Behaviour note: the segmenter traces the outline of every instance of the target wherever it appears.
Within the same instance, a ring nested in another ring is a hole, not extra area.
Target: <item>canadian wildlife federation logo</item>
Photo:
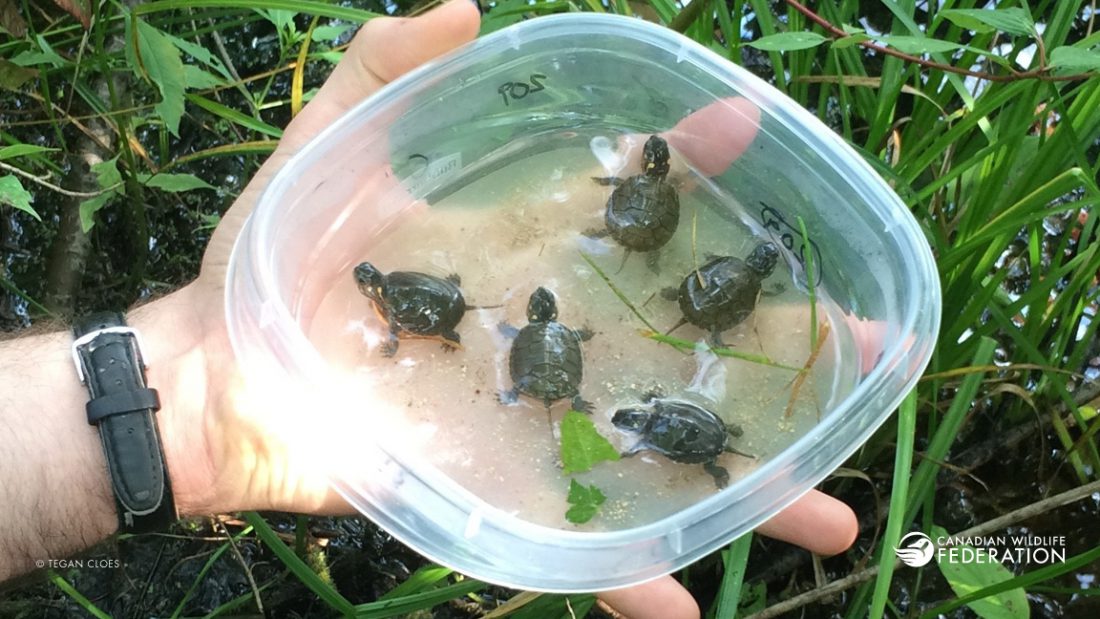
[[[926,535],[920,532],[911,532],[901,539],[895,553],[904,564],[911,567],[923,567],[930,562],[935,553],[935,548],[931,539]]]

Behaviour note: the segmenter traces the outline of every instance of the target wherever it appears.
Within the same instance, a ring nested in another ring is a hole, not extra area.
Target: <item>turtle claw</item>
[[[514,405],[518,400],[519,396],[519,392],[518,388],[514,388],[511,390],[498,392],[498,400],[501,404],[508,405]]]
[[[457,286],[461,286],[461,277],[456,273],[452,273],[443,278],[447,281]]]
[[[672,286],[663,288],[660,292],[660,296],[664,299],[670,301],[677,301],[679,298],[679,289],[676,287],[670,287]]]
[[[586,401],[578,394],[571,399],[571,409],[591,415],[593,411],[593,406],[590,402]]]
[[[574,330],[578,337],[582,342],[590,340],[594,336],[595,332],[587,326],[580,329]]]
[[[384,357],[392,357],[396,355],[399,347],[399,339],[395,333],[390,332],[386,340],[381,345],[381,352]]]
[[[727,488],[730,476],[727,470],[713,462],[704,463],[704,470],[714,478],[716,486],[720,489]]]
[[[655,385],[647,391],[643,397],[643,403],[648,404],[665,396],[664,389],[659,385]]]
[[[509,339],[515,339],[518,335],[520,331],[519,329],[515,327],[504,322],[500,322],[497,326],[500,333],[505,337]]]
[[[646,253],[646,264],[649,269],[654,275],[660,275],[659,258],[659,251],[655,250]]]
[[[442,342],[443,351],[450,353],[462,348],[461,339],[458,333],[452,330],[451,332],[442,334],[443,341]]]
[[[605,228],[594,228],[583,231],[582,235],[591,239],[600,239],[605,237],[609,235],[609,231]]]

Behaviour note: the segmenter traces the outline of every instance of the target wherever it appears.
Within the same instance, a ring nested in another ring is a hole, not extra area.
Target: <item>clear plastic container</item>
[[[270,399],[270,428],[302,468],[327,479],[356,508],[415,550],[473,577],[517,588],[551,591],[590,591],[631,585],[674,571],[757,526],[822,481],[886,419],[928,363],[940,321],[940,292],[932,255],[916,222],[896,195],[839,137],[769,85],[681,35],[635,18],[573,14],[535,19],[488,36],[412,72],[363,102],[298,153],[272,181],[237,242],[229,273],[227,311],[233,345],[251,384]],[[628,452],[637,438],[611,423],[616,410],[641,406],[650,390],[706,408],[744,433],[731,444],[745,455],[723,454],[714,461],[731,476],[725,489],[700,463],[682,463],[650,450],[573,475],[562,474],[557,448],[568,397],[547,409],[538,398],[498,401],[513,385],[508,369],[512,341],[499,323],[525,326],[527,299],[538,285],[554,290],[562,323],[596,332],[581,345],[584,367],[579,394],[591,402],[595,428],[619,451]],[[719,334],[731,349],[766,357],[780,367],[713,355],[708,331],[687,324],[671,334],[696,346],[684,352],[649,338],[639,312],[656,331],[668,331],[680,315],[677,303],[665,294],[713,254],[744,258],[761,242],[773,242],[781,254],[748,319]],[[457,327],[463,348],[447,353],[434,340],[402,339],[394,356],[381,352],[387,329],[351,274],[365,260],[386,272],[458,273],[469,309]],[[640,174],[642,145],[651,133],[663,136],[672,149],[669,182],[680,197],[679,227],[655,261],[632,255],[600,232],[612,187],[592,179]],[[594,519],[578,526],[564,517],[570,479],[599,487],[607,497]],[[820,327],[816,346],[809,336],[814,319]]]

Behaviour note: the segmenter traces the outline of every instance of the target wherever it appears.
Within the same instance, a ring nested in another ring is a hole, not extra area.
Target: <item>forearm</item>
[[[68,557],[101,541],[116,532],[117,514],[98,430],[87,423],[84,408],[89,396],[78,380],[71,354],[72,335],[67,330],[0,342],[0,582],[42,565],[42,561]],[[189,430],[178,422],[180,379],[206,373],[193,338],[197,332],[192,312],[186,307],[186,289],[130,313],[128,322],[142,333],[149,370],[149,385],[160,392],[163,408],[157,416],[172,478],[171,459],[184,451]],[[176,500],[186,511],[195,501],[195,492],[184,484],[183,495]],[[200,386],[193,394],[201,409],[204,394]]]
[[[96,430],[84,420],[83,409],[88,396],[77,379],[69,347],[73,338],[65,331],[0,342],[0,582],[34,568],[36,561],[66,557],[107,537],[116,529],[117,520],[104,458]]]

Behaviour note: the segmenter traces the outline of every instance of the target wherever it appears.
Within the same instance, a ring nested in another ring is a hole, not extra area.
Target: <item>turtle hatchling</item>
[[[451,351],[460,346],[460,337],[455,328],[464,316],[467,306],[460,288],[460,278],[455,274],[442,278],[414,271],[395,271],[385,275],[369,262],[363,262],[355,268],[354,275],[360,291],[370,300],[381,318],[388,326],[388,336],[381,348],[384,356],[390,357],[396,355],[400,338],[432,338],[441,340],[445,350]]]
[[[677,300],[684,317],[666,333],[670,333],[687,322],[711,332],[711,343],[722,348],[721,333],[741,323],[753,312],[761,289],[761,283],[773,272],[779,258],[779,250],[773,242],[763,242],[756,246],[745,260],[728,256],[712,256],[704,265],[686,275],[678,289],[670,288],[663,295],[672,300]]]
[[[615,241],[626,249],[623,264],[632,251],[647,252],[647,265],[656,273],[658,252],[673,236],[679,224],[680,205],[677,192],[666,179],[670,168],[669,163],[670,154],[667,141],[654,134],[646,142],[643,149],[643,173],[632,176],[624,180],[616,177],[594,178],[600,184],[616,186],[606,204],[605,219],[606,231],[592,232],[592,236],[610,235]]]
[[[717,487],[722,488],[728,486],[729,472],[717,464],[718,457],[723,453],[732,453],[751,458],[756,457],[737,450],[731,446],[732,439],[742,436],[738,426],[728,426],[713,412],[701,406],[687,401],[663,398],[657,393],[650,393],[645,397],[643,406],[624,408],[615,412],[612,418],[612,424],[624,432],[636,435],[640,438],[623,456],[631,456],[641,451],[650,450],[659,453],[676,462],[688,464],[703,464],[704,468],[713,478]]]
[[[540,400],[549,408],[557,400],[570,397],[573,410],[590,412],[591,405],[580,397],[579,387],[583,374],[581,342],[591,338],[591,333],[586,330],[574,330],[557,321],[558,310],[554,293],[540,286],[530,297],[527,309],[528,324],[519,330],[504,324],[500,325],[501,332],[514,339],[510,350],[509,365],[513,388],[500,394],[500,400],[507,404],[514,403],[521,393]]]

